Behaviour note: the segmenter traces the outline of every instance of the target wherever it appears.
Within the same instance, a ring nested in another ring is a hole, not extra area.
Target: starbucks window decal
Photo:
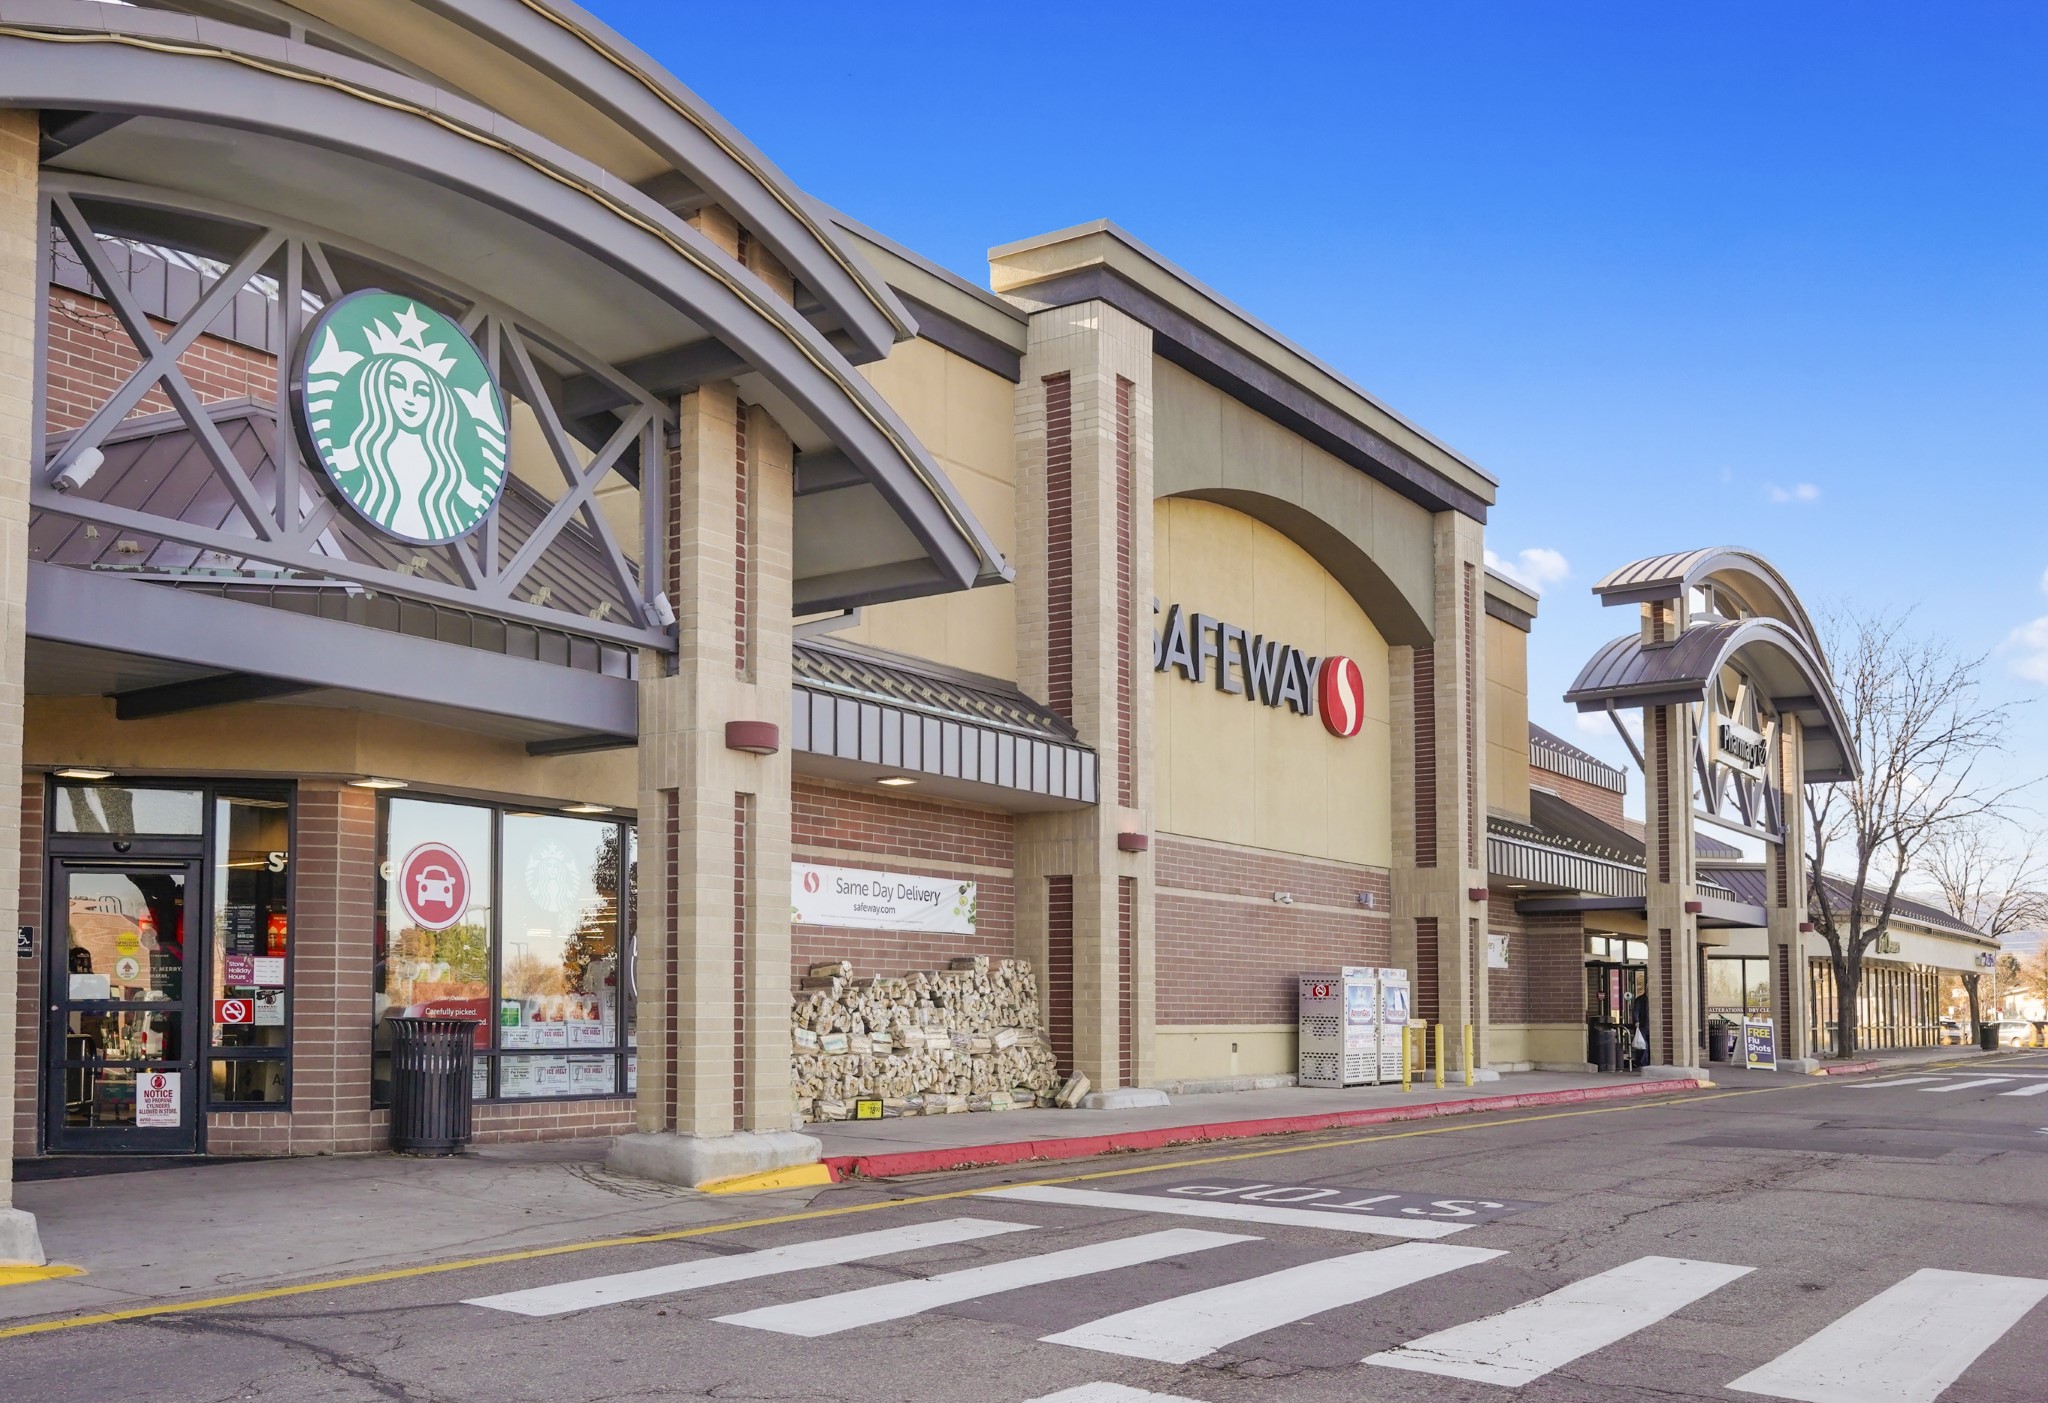
[[[502,395],[474,341],[452,320],[414,299],[382,291],[361,291],[342,298],[326,309],[308,334],[298,400],[306,442],[344,500],[380,531],[420,545],[446,544],[470,532],[490,513],[503,488],[506,463],[506,416]]]

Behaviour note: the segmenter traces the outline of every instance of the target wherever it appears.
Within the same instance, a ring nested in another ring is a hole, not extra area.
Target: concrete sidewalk
[[[603,1167],[608,1140],[489,1147],[443,1161],[383,1155],[229,1162],[39,1180],[17,1184],[16,1202],[36,1215],[51,1261],[78,1267],[81,1274],[0,1286],[0,1322],[53,1314],[130,1310],[170,1301],[220,1298],[251,1289],[649,1233],[800,1210],[825,1187],[730,1195],[707,1194],[614,1175]],[[829,1158],[876,1175],[979,1163],[1064,1160],[1158,1145],[1682,1091],[1692,1082],[1645,1082],[1632,1077],[1531,1073],[1475,1085],[1364,1088],[1342,1091],[1290,1089],[1182,1096],[1163,1109],[989,1113],[814,1126]]]

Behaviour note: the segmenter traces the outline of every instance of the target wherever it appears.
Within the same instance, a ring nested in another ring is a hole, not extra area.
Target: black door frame
[[[206,838],[204,833],[186,838],[114,838],[96,835],[49,835],[45,866],[46,888],[42,1132],[45,1151],[55,1154],[197,1154],[205,1152],[204,1047],[209,1029],[210,924]],[[181,871],[185,878],[181,995],[177,1001],[93,1001],[86,1007],[140,1009],[181,1015],[180,1056],[174,1063],[167,1058],[155,1069],[181,1072],[181,1126],[176,1129],[103,1129],[70,1127],[66,1122],[68,1084],[65,1049],[72,1003],[69,996],[68,890],[71,873],[137,871]]]

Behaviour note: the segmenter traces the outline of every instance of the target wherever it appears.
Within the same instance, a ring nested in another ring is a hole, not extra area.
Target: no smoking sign
[[[255,1021],[255,1010],[253,1001],[241,998],[215,999],[214,1006],[214,1022],[221,1025],[253,1025]]]

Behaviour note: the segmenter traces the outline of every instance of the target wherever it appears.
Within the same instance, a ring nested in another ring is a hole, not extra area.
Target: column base
[[[1780,1058],[1777,1064],[1777,1070],[1802,1074],[1814,1074],[1822,1064],[1819,1058]]]
[[[1105,1091],[1092,1092],[1083,1098],[1079,1108],[1085,1110],[1121,1110],[1147,1108],[1163,1108],[1171,1105],[1167,1093],[1156,1088],[1119,1088]]]
[[[822,1158],[822,1142],[814,1137],[787,1130],[700,1137],[669,1132],[627,1134],[615,1140],[606,1158],[606,1167],[616,1173],[692,1188],[722,1180],[814,1163]]]
[[[23,1263],[34,1266],[44,1265],[47,1260],[40,1243],[36,1221],[33,1215],[24,1210],[12,1208],[0,1208],[0,1264]]]
[[[1709,1080],[1710,1072],[1702,1067],[1670,1065],[1648,1065],[1639,1070],[1641,1079],[1649,1081],[1698,1080]]]

